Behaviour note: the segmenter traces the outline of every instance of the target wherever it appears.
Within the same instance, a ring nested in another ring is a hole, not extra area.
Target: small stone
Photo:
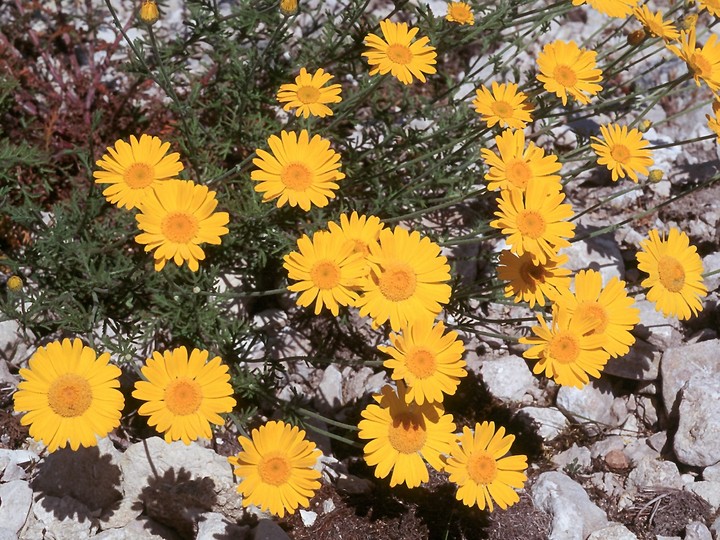
[[[720,482],[720,463],[713,465],[709,466],[704,469],[702,474],[703,480],[709,481]]]
[[[682,489],[684,484],[681,478],[676,464],[672,462],[656,459],[649,457],[645,457],[639,461],[635,467],[628,476],[626,486],[629,491],[636,492],[644,488],[671,488]]]
[[[325,369],[323,377],[319,385],[319,399],[316,399],[318,408],[325,411],[334,409],[342,405],[343,400],[342,395],[342,389],[343,377],[341,372],[334,365],[330,365]]]
[[[284,530],[280,526],[270,519],[261,519],[256,527],[251,532],[251,540],[290,540],[290,538]]]
[[[654,434],[647,439],[648,445],[653,449],[661,454],[664,448],[667,443],[668,436],[666,431],[662,431]]]
[[[322,509],[324,514],[327,514],[331,512],[336,508],[334,503],[332,499],[328,499],[322,502]]]
[[[491,394],[503,402],[519,402],[525,394],[538,389],[538,383],[524,359],[514,355],[494,360],[484,361],[480,371],[484,382]]]
[[[630,463],[624,452],[621,450],[612,450],[606,454],[604,459],[606,464],[610,469],[617,470],[624,470],[630,468]]]
[[[236,540],[243,540],[248,537],[250,529],[248,526],[242,526],[232,523],[220,514],[211,512],[205,512],[198,520],[198,530],[196,540],[215,540],[219,538],[226,538]]]
[[[592,269],[597,271],[602,275],[603,283],[607,283],[613,276],[623,281],[625,272],[625,267],[620,248],[611,233],[575,242],[569,247],[563,249],[562,253],[569,257],[566,267],[573,271],[577,271],[585,269]]]
[[[311,527],[315,522],[318,516],[316,512],[300,509],[300,514],[303,524],[307,527]]]
[[[551,460],[557,468],[571,474],[578,473],[584,473],[592,467],[590,450],[585,447],[579,447],[574,442],[572,447],[552,457]]]
[[[702,523],[698,521],[694,521],[687,525],[686,527],[684,540],[712,540],[712,535],[709,529]]]
[[[628,529],[623,524],[614,524],[594,532],[588,536],[587,540],[637,540],[637,536]]]
[[[710,506],[712,512],[716,512],[720,507],[720,482],[710,481],[696,481],[688,483],[685,487],[685,489],[694,493],[706,501]]]
[[[573,421],[580,424],[587,433],[595,435],[609,428],[617,427],[623,424],[627,418],[628,414],[625,400],[614,397],[612,386],[604,379],[593,380],[581,389],[563,385],[558,392],[556,404],[561,411]]]

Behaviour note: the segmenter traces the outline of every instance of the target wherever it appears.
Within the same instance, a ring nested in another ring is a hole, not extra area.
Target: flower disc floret
[[[288,204],[309,211],[312,205],[324,208],[335,195],[334,191],[340,188],[336,182],[345,178],[345,174],[339,171],[340,165],[340,155],[330,148],[330,141],[317,135],[310,139],[308,130],[302,130],[298,136],[295,132],[282,131],[280,137],[273,135],[268,139],[272,154],[260,149],[256,150],[258,157],[252,160],[257,169],[251,172],[251,179],[258,182],[254,190],[263,194],[263,202],[276,200],[277,208]]]
[[[214,193],[205,186],[196,184],[190,181],[173,180],[160,184],[153,191],[148,193],[141,206],[141,211],[136,217],[139,229],[144,232],[135,237],[136,242],[143,245],[146,252],[153,251],[155,271],[161,271],[170,259],[179,267],[186,261],[191,271],[196,272],[199,268],[199,261],[204,260],[206,256],[200,244],[207,243],[215,245],[221,244],[221,237],[229,232],[225,226],[230,220],[227,212],[214,212],[218,204]]]
[[[245,508],[253,504],[282,518],[286,513],[293,514],[298,507],[309,507],[311,498],[320,487],[320,472],[315,469],[322,454],[313,442],[307,440],[305,431],[281,421],[269,421],[258,429],[252,429],[251,438],[240,436],[238,440],[243,449],[237,455],[227,458],[234,468],[234,474],[242,479],[236,490],[243,495],[242,503]]]
[[[382,20],[380,24],[383,38],[371,33],[366,37],[364,42],[370,49],[362,53],[368,60],[369,65],[373,67],[370,72],[371,76],[379,73],[383,75],[389,73],[404,84],[411,84],[414,76],[422,82],[426,82],[425,74],[436,74],[436,55],[435,48],[428,45],[429,37],[422,37],[413,43],[414,38],[418,32],[418,28],[408,28],[407,23],[394,23],[388,20]]]
[[[397,393],[388,385],[373,397],[377,404],[370,404],[361,413],[363,418],[358,425],[359,431],[358,438],[369,441],[364,447],[364,458],[368,465],[375,467],[374,475],[378,478],[385,478],[392,472],[390,487],[403,483],[412,488],[430,480],[425,460],[438,471],[442,468],[441,454],[447,453],[455,439],[454,431],[455,427],[451,415],[446,415],[441,405],[425,402],[422,406],[414,402],[407,403],[405,386],[399,381]]]
[[[93,172],[96,184],[110,184],[102,191],[108,202],[129,210],[139,207],[148,195],[162,182],[176,177],[184,168],[177,153],[167,154],[171,143],[164,143],[157,137],[143,134],[139,140],[134,136],[130,136],[130,143],[119,139],[113,147],[108,147],[107,152],[95,164],[102,170]]]
[[[325,85],[334,77],[320,68],[313,74],[308,73],[304,66],[293,83],[283,84],[278,91],[277,98],[280,103],[285,103],[283,108],[286,112],[295,109],[295,115],[307,118],[311,115],[321,117],[332,116],[334,112],[326,105],[330,103],[338,103],[342,101],[340,84]]]
[[[181,440],[187,445],[201,437],[208,439],[212,437],[211,424],[223,425],[224,421],[219,414],[231,412],[236,404],[227,367],[217,355],[208,361],[209,351],[194,349],[189,354],[185,346],[172,350],[161,353],[156,351],[141,369],[144,380],[136,382],[132,396],[144,402],[138,410],[138,414],[149,417],[148,424],[155,427],[159,433],[163,433],[166,442]]]
[[[398,225],[393,230],[385,229],[380,232],[378,244],[370,245],[370,254],[367,259],[370,265],[370,274],[361,284],[363,294],[355,304],[360,310],[360,316],[371,316],[374,326],[378,326],[389,320],[392,330],[396,332],[403,326],[422,318],[434,318],[442,310],[442,305],[449,302],[452,287],[446,283],[450,278],[449,267],[446,257],[440,255],[441,248],[428,238],[415,231],[411,233]]]
[[[662,311],[665,316],[676,316],[682,321],[698,314],[704,308],[700,299],[707,295],[707,289],[702,278],[703,268],[702,261],[695,246],[690,245],[688,236],[676,228],[671,228],[667,238],[654,229],[650,231],[649,238],[641,242],[641,251],[637,253],[638,269],[650,275],[640,284],[644,287],[649,287],[646,297],[650,301],[655,303],[657,311]]]
[[[283,267],[288,271],[289,279],[298,281],[287,288],[291,291],[301,293],[297,300],[298,305],[306,307],[315,302],[314,314],[318,315],[325,306],[333,315],[338,316],[340,306],[352,305],[358,298],[356,291],[362,280],[366,278],[368,271],[363,254],[355,251],[355,244],[347,241],[343,235],[336,232],[318,231],[313,236],[312,241],[306,234],[297,241],[298,251],[285,255]]]
[[[121,370],[109,363],[110,357],[108,352],[97,356],[94,350],[84,345],[80,339],[62,339],[38,348],[29,361],[28,368],[20,369],[21,381],[14,396],[14,407],[16,412],[28,411],[19,419],[22,425],[29,426],[30,435],[37,441],[42,441],[51,452],[69,445],[72,450],[78,450],[79,446],[88,447],[96,446],[98,437],[104,437],[119,425],[124,402],[123,394],[119,391]]]
[[[496,432],[494,422],[476,423],[474,433],[468,426],[463,427],[463,433],[452,447],[449,456],[446,460],[445,469],[449,474],[449,480],[459,486],[456,499],[471,507],[477,505],[482,511],[487,507],[489,511],[494,511],[494,501],[501,509],[506,509],[519,501],[519,496],[513,488],[522,489],[526,480],[527,457],[523,455],[511,456],[507,455],[515,439],[514,435],[505,435],[505,429],[501,426]]]
[[[602,72],[596,65],[596,52],[579,48],[574,41],[566,42],[558,40],[551,43],[546,44],[537,59],[540,72],[537,78],[548,92],[556,94],[561,100],[563,105],[567,105],[568,94],[582,104],[588,104],[591,96],[595,95],[603,89],[599,83],[602,79]]]

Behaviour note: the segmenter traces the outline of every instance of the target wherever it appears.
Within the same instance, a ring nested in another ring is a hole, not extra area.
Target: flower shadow
[[[120,469],[113,461],[111,454],[104,453],[97,447],[86,448],[82,447],[75,451],[68,448],[59,449],[45,458],[39,466],[31,484],[37,500],[46,511],[51,512],[59,521],[69,518],[82,522],[95,519],[91,516],[110,516],[118,507],[122,498]]]
[[[176,471],[171,468],[166,470],[162,476],[157,475],[149,476],[147,480],[147,486],[142,489],[139,499],[133,506],[133,510],[140,510],[153,520],[174,529],[181,538],[194,539],[198,532],[198,524],[204,520],[203,514],[211,511],[216,502],[215,484],[211,478],[192,478],[191,473],[183,468]]]

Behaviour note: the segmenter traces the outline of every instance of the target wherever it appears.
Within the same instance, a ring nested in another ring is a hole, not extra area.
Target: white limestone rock
[[[712,535],[710,531],[706,525],[698,521],[694,521],[687,525],[686,527],[684,540],[713,540]]]
[[[525,394],[539,392],[538,383],[524,359],[514,355],[492,360],[485,361],[480,369],[483,380],[490,393],[503,402],[520,402]]]
[[[684,345],[667,349],[663,354],[661,365],[662,395],[666,411],[671,412],[676,401],[680,390],[687,381],[694,375],[705,377],[715,377],[720,376],[720,364],[717,360],[717,352],[720,348],[720,340],[716,339],[688,345]]]
[[[658,459],[648,456],[640,460],[628,476],[626,484],[626,488],[630,494],[634,494],[644,488],[671,488],[682,489],[684,484],[676,464],[672,462]]]
[[[608,521],[605,512],[590,501],[589,497],[582,486],[564,474],[552,471],[541,474],[531,489],[531,496],[536,507],[552,516],[552,529],[549,540],[573,540],[584,539],[594,532],[608,526]]]
[[[683,464],[700,467],[706,467],[720,462],[720,401],[718,397],[720,393],[720,373],[711,376],[699,374],[692,376],[688,382],[682,389],[678,412],[679,416],[678,428],[673,443],[673,449],[679,461]]]
[[[614,396],[612,386],[604,379],[599,380],[593,380],[581,389],[568,386],[561,387],[557,395],[556,406],[572,421],[578,423],[590,434],[596,434],[606,429],[621,426],[629,416],[625,400]]]
[[[33,491],[25,480],[14,480],[0,485],[0,523],[2,527],[16,534],[23,528],[29,514],[33,500]]]
[[[720,509],[720,482],[710,481],[696,481],[686,485],[685,489],[694,493],[706,501],[710,506],[713,513]]]
[[[534,407],[530,406],[521,408],[518,414],[527,416],[532,424],[537,430],[538,435],[546,441],[549,441],[554,439],[569,426],[566,416],[560,411],[553,407]]]
[[[637,536],[626,527],[624,525],[616,523],[594,532],[588,536],[587,540],[637,540]]]
[[[563,249],[561,253],[569,256],[566,267],[575,272],[580,270],[591,269],[598,271],[602,275],[603,283],[607,283],[613,276],[624,281],[625,267],[621,251],[615,239],[608,234],[575,242],[569,247]]]
[[[592,466],[590,449],[583,447],[579,447],[574,443],[570,448],[556,455],[552,456],[551,460],[558,470],[569,472],[573,472],[584,473],[591,469]]]

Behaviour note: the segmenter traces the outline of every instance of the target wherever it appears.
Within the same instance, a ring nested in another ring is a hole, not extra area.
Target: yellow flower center
[[[317,103],[320,97],[320,91],[316,87],[310,86],[304,86],[299,88],[297,92],[297,96],[298,100],[305,104],[312,104]]]
[[[175,212],[167,215],[161,222],[160,227],[163,234],[166,238],[172,242],[183,244],[190,242],[196,235],[199,229],[199,224],[197,219],[194,215],[184,212]]]
[[[258,465],[258,472],[261,479],[264,483],[274,486],[280,486],[286,483],[290,478],[292,470],[290,462],[284,454],[275,453],[267,456],[263,457]]]
[[[423,347],[415,347],[408,352],[406,356],[406,364],[409,371],[419,379],[424,379],[433,375],[436,373],[436,359],[434,353]]]
[[[692,56],[690,60],[690,66],[697,76],[704,77],[710,76],[712,69],[711,64],[702,54],[695,52]]]
[[[510,162],[506,167],[506,176],[509,182],[519,189],[525,189],[529,180],[532,176],[532,171],[526,162],[521,159],[517,159]]]
[[[405,263],[392,263],[384,270],[379,278],[379,288],[384,297],[392,301],[398,302],[410,298],[416,290],[417,279],[414,271],[411,266]]]
[[[468,460],[467,467],[468,473],[471,479],[476,483],[486,485],[490,484],[497,478],[497,466],[496,461],[487,451],[477,451],[470,456]]]
[[[470,7],[465,4],[461,3],[453,4],[448,6],[448,13],[451,18],[458,22],[463,23],[468,23],[474,20]]]
[[[126,184],[133,189],[141,189],[150,185],[154,179],[154,170],[152,166],[144,163],[134,163],[124,173],[123,178]]]
[[[320,289],[331,289],[337,286],[340,281],[340,269],[336,262],[329,260],[320,260],[310,269],[310,276],[313,283]]]
[[[193,414],[198,410],[202,402],[202,393],[201,388],[198,382],[192,379],[186,378],[180,378],[174,380],[169,383],[165,391],[164,400],[169,411],[175,415],[181,416]]]
[[[412,53],[408,47],[400,44],[394,44],[389,46],[386,53],[388,57],[393,63],[398,64],[406,65],[412,62],[413,57]]]
[[[577,337],[573,332],[562,330],[549,340],[549,354],[552,359],[562,364],[570,364],[576,361],[580,353],[580,348]]]
[[[491,109],[495,115],[502,119],[509,118],[513,116],[514,109],[508,102],[500,100],[501,101],[496,101],[491,105]]]
[[[577,76],[574,70],[570,67],[566,65],[561,64],[556,67],[553,73],[553,78],[561,85],[567,88],[576,86],[577,81]]]
[[[658,271],[660,283],[669,291],[675,293],[679,292],[683,289],[685,282],[685,272],[681,263],[674,257],[667,255],[663,255],[658,260]]]
[[[53,411],[60,416],[67,418],[80,416],[92,405],[92,389],[88,381],[81,376],[73,373],[69,373],[60,376],[51,383],[48,392],[48,404]]]
[[[629,150],[625,145],[619,144],[614,144],[610,153],[612,158],[619,163],[626,164],[630,158],[631,154]]]
[[[283,168],[280,174],[281,182],[288,188],[298,191],[303,191],[312,185],[313,175],[306,165],[299,163],[290,163]]]
[[[577,309],[576,316],[593,321],[597,324],[594,330],[589,333],[591,334],[601,334],[605,332],[609,323],[609,317],[607,312],[603,306],[599,302],[593,301],[586,301],[579,304]]]
[[[546,229],[546,224],[544,219],[538,211],[532,210],[525,210],[518,213],[516,220],[517,222],[517,227],[521,234],[532,239],[536,239],[542,236]]]
[[[419,413],[406,412],[399,415],[393,419],[393,423],[389,427],[389,441],[392,447],[400,453],[411,454],[418,452],[423,448],[427,439],[427,432],[424,419]]]

